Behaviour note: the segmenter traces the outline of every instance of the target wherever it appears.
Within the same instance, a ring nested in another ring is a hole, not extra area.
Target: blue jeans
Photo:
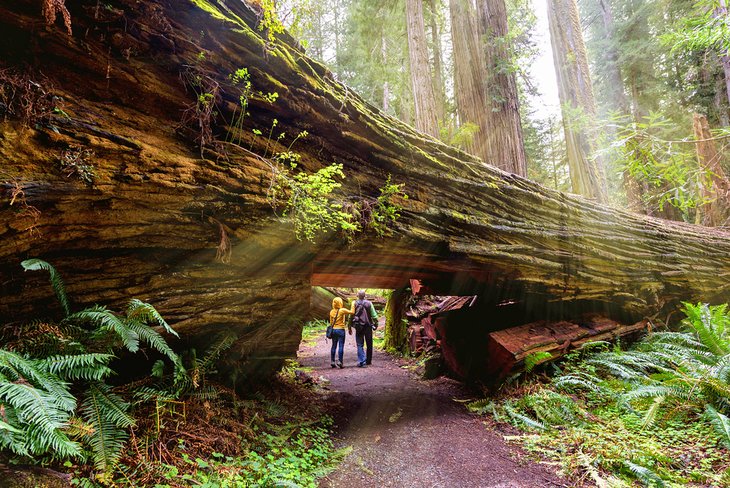
[[[333,329],[331,338],[332,342],[331,353],[331,362],[335,362],[335,353],[339,343],[339,351],[338,356],[340,364],[343,362],[344,346],[346,334],[344,329]]]

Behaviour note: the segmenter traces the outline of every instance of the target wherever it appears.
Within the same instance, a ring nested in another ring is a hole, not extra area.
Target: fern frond
[[[701,343],[713,353],[717,355],[724,355],[730,353],[730,340],[720,336],[718,328],[714,323],[723,321],[722,314],[716,313],[720,310],[715,307],[710,307],[706,304],[699,304],[695,306],[685,303],[685,308],[684,310],[687,315],[685,322],[693,331],[698,337]],[[723,329],[725,327],[718,327]]]
[[[71,411],[65,408],[63,404],[52,394],[28,384],[4,383],[0,385],[0,403],[4,404],[6,411],[11,408],[14,415],[19,421],[15,428],[23,431],[22,437],[25,441],[19,444],[17,436],[15,442],[10,444],[9,448],[14,451],[20,453],[40,454],[50,450],[63,457],[77,457],[81,455],[81,449],[79,445],[71,440],[64,434],[63,429],[70,416]]]
[[[723,444],[730,449],[730,418],[719,412],[710,405],[705,405],[705,416],[709,421],[719,435]]]
[[[125,402],[117,395],[112,392],[110,387],[102,383],[96,382],[90,385],[80,409],[81,414],[86,422],[94,429],[93,434],[87,437],[87,441],[92,450],[94,463],[97,469],[108,471],[115,465],[121,455],[122,449],[128,437],[128,433],[126,429],[134,425],[134,419],[126,413],[129,404]]]
[[[137,299],[131,299],[128,305],[127,312],[127,318],[146,323],[147,322],[155,322],[167,332],[179,338],[178,333],[170,326],[153,306],[147,303]]]
[[[96,328],[92,333],[92,338],[97,339],[101,339],[108,335],[109,332],[113,333],[121,339],[123,346],[133,353],[139,351],[139,336],[133,331],[128,328],[122,320],[113,313],[104,307],[97,306],[75,313],[67,318],[68,322],[85,322],[93,324]]]
[[[598,392],[603,391],[599,385],[600,379],[592,375],[575,373],[573,374],[568,374],[557,377],[553,381],[553,385],[558,389],[568,389],[576,387]]]
[[[111,354],[91,353],[86,354],[70,355],[60,355],[48,357],[38,361],[44,369],[66,380],[76,380],[99,381],[113,374],[113,372],[107,365],[115,357]]]
[[[641,386],[622,395],[622,398],[628,401],[641,398],[652,398],[661,397],[676,398],[684,400],[689,400],[693,393],[691,387],[686,384],[678,384],[676,385],[653,385]]]
[[[235,342],[237,338],[235,335],[225,335],[219,339],[219,340],[206,350],[206,352],[202,359],[196,359],[196,368],[201,376],[211,372],[212,372],[215,363],[223,352],[231,347]]]
[[[149,326],[134,320],[129,319],[122,322],[123,327],[132,334],[148,344],[152,348],[168,357],[173,363],[177,363],[179,360],[178,354],[174,353],[162,336]]]
[[[643,466],[628,461],[624,462],[627,467],[636,477],[638,479],[648,486],[662,488],[666,486],[663,480],[653,471]]]
[[[66,316],[70,315],[70,307],[64,284],[60,276],[54,267],[45,261],[35,258],[21,261],[21,265],[25,271],[46,270],[49,274],[52,287],[64,311]]]
[[[470,412],[482,415],[486,413],[494,413],[495,407],[494,401],[486,398],[471,402],[466,404],[466,407]]]
[[[36,360],[27,359],[20,355],[6,350],[0,349],[0,373],[5,377],[8,382],[29,383],[37,387],[46,391],[54,397],[54,404],[57,404],[61,409],[70,411],[74,409],[76,405],[76,400],[69,392],[66,384],[57,377],[45,369],[43,364]]]
[[[505,404],[504,408],[505,412],[515,421],[519,424],[530,429],[539,430],[543,431],[548,429],[546,426],[540,422],[520,413],[516,411],[512,408]]]
[[[652,404],[646,412],[642,420],[642,429],[652,426],[654,423],[659,409],[665,400],[665,396],[656,396]]]

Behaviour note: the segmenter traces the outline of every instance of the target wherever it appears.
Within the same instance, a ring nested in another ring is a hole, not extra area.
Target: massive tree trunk
[[[601,159],[596,153],[596,108],[576,0],[549,0],[548,5],[548,19],[555,67],[562,110],[568,160],[573,191],[601,202],[605,202],[607,198],[605,176]]]
[[[439,13],[441,5],[441,1],[430,0],[429,4],[430,8],[430,22],[431,36],[433,48],[433,82],[436,105],[437,118],[440,124],[443,124],[446,110],[446,100],[443,75],[443,57],[441,43],[441,32],[439,24]]]
[[[415,127],[423,132],[434,137],[439,137],[439,130],[435,98],[427,47],[425,31],[422,0],[405,0],[410,69],[412,91],[415,104]]]
[[[483,83],[486,76],[486,69],[484,65],[484,58],[481,54],[476,22],[476,13],[470,0],[449,0],[449,4],[454,70],[454,78],[456,107],[460,126],[473,123],[475,131],[465,145],[465,149],[472,154],[491,164],[498,163],[491,160],[487,143],[488,128],[486,111],[487,101]]]
[[[519,101],[515,74],[511,69],[506,6],[504,0],[477,0],[478,16],[478,30],[481,50],[485,57],[486,77],[483,81],[486,85],[486,100],[487,104],[484,108],[488,126],[486,144],[489,154],[486,160],[506,171],[522,176],[527,176],[526,158],[519,109]]]
[[[680,300],[727,301],[730,297],[730,235],[722,231],[639,216],[545,188],[526,179],[499,171],[386,115],[335,80],[329,71],[292,46],[285,34],[268,44],[257,29],[258,13],[241,2],[217,0],[109,0],[102,9],[95,0],[69,1],[75,34],[70,38],[62,27],[44,29],[38,1],[20,0],[0,5],[0,61],[30,74],[34,82],[15,81],[3,70],[1,85],[20,87],[24,103],[2,100],[9,120],[0,125],[0,316],[5,323],[57,315],[46,276],[22,272],[18,262],[34,255],[57,265],[76,308],[98,303],[119,307],[131,296],[150,301],[180,333],[184,342],[201,348],[221,333],[235,333],[239,339],[220,366],[241,380],[269,373],[297,350],[302,322],[306,317],[312,284],[395,288],[412,278],[421,280],[437,293],[453,295],[477,294],[496,307],[553,320],[597,310],[612,317],[635,318],[670,310]],[[380,239],[365,233],[350,244],[334,235],[314,246],[294,240],[291,222],[277,218],[266,199],[273,173],[263,154],[285,150],[302,129],[310,133],[292,148],[303,156],[298,167],[312,171],[336,161],[344,166],[343,190],[348,195],[376,197],[389,175],[409,193],[391,237]],[[195,133],[180,126],[180,114],[199,105],[201,97],[180,82],[180,74],[191,69],[218,84],[217,113],[210,132],[222,142],[229,130],[242,140],[240,147],[218,141],[201,151],[192,145]],[[235,127],[241,89],[228,76],[246,66],[254,88],[241,131]],[[30,125],[24,126],[16,118],[28,100],[34,101]],[[277,119],[273,137],[257,136],[251,129],[268,132]],[[257,94],[278,92],[275,104]],[[83,182],[89,164],[95,173]]]
[[[696,151],[700,168],[705,171],[711,181],[711,185],[706,185],[703,189],[703,196],[709,203],[702,207],[702,224],[709,226],[722,226],[727,225],[730,214],[730,185],[722,165],[722,154],[717,150],[716,143],[710,130],[706,115],[695,113],[693,117],[693,127],[696,143]]]
[[[629,104],[624,89],[624,82],[619,63],[619,55],[616,46],[616,36],[614,20],[609,0],[598,0],[598,4],[602,22],[603,32],[608,40],[606,52],[602,53],[602,57],[606,62],[602,68],[606,74],[606,80],[611,108],[615,111],[622,115],[629,113]]]

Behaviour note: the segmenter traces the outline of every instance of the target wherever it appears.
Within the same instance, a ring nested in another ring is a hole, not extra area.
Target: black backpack
[[[352,317],[351,324],[352,326],[358,334],[362,334],[370,324],[368,313],[365,306],[365,301],[357,301],[356,304],[355,312]]]

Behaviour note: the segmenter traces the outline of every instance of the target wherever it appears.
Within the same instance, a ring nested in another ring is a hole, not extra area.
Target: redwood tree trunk
[[[702,208],[702,224],[709,226],[717,226],[726,225],[730,216],[730,183],[727,178],[721,163],[722,154],[718,151],[709,126],[707,116],[696,113],[693,116],[693,128],[696,142],[696,149],[699,165],[707,174],[713,183],[703,188],[705,197],[710,203]]]
[[[418,130],[434,137],[439,137],[439,129],[437,117],[437,111],[426,40],[423,11],[422,0],[406,0],[406,14],[411,83],[415,107],[415,125]]]
[[[441,1],[430,0],[429,6],[431,15],[430,20],[430,25],[433,49],[433,71],[434,75],[433,80],[437,117],[440,124],[443,124],[445,116],[446,103],[443,74],[443,57],[441,45],[441,33],[438,22],[438,18]]]
[[[526,159],[519,109],[519,101],[515,74],[510,68],[510,50],[508,34],[507,13],[504,0],[478,0],[478,30],[481,48],[485,57],[486,77],[483,81],[485,85],[487,104],[484,108],[487,117],[486,146],[489,153],[487,160],[504,170],[522,176],[527,176]]]
[[[459,125],[473,124],[476,130],[465,146],[468,152],[480,158],[485,162],[496,165],[496,161],[491,161],[487,140],[488,129],[486,109],[487,101],[483,83],[486,76],[486,69],[484,65],[484,57],[480,54],[476,21],[476,12],[469,0],[449,0],[449,6],[451,22],[451,34],[453,50],[455,96]]]
[[[574,192],[604,203],[607,198],[605,176],[601,159],[596,153],[595,143],[597,136],[595,124],[596,108],[576,0],[549,0],[548,5],[548,19],[555,67],[563,116],[563,121],[571,181]]]

